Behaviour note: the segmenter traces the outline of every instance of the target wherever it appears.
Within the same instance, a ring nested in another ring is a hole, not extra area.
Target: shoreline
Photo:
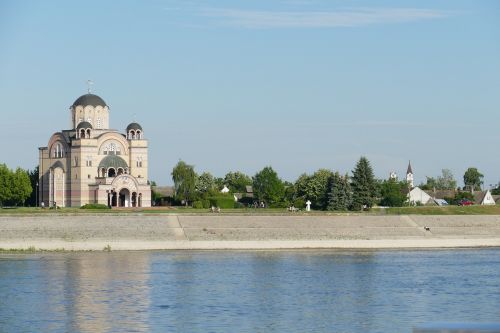
[[[500,247],[500,215],[428,215],[424,216],[414,215],[387,216],[365,215],[309,216],[271,216],[173,215],[150,216],[128,215],[94,215],[92,216],[0,216],[0,250],[5,251],[94,251],[166,250],[282,250],[305,249],[342,249],[346,250],[460,248]]]
[[[247,250],[251,251],[262,250],[387,250],[446,249],[475,248],[495,248],[500,247],[500,238],[493,239],[457,239],[399,240],[349,240],[327,241],[193,241],[184,241],[162,242],[156,241],[114,241],[110,242],[104,241],[75,242],[57,241],[29,241],[15,240],[8,242],[1,242],[0,252],[37,252],[52,251],[56,252],[115,251],[151,251],[174,250]]]

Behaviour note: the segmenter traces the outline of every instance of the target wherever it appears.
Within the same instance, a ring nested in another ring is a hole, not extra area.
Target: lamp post
[[[40,183],[36,182],[36,198],[35,207],[38,207],[38,190],[39,184]]]

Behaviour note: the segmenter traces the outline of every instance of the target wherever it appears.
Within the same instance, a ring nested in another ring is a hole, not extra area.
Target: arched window
[[[139,130],[137,130],[136,133],[136,139],[142,139],[142,132]]]
[[[105,155],[115,155],[117,150],[116,144],[112,142],[106,146],[104,152]]]
[[[113,168],[109,168],[108,171],[108,177],[115,177],[116,175],[116,170]]]
[[[53,158],[62,158],[63,156],[63,149],[62,144],[58,142],[53,147]]]
[[[142,167],[142,156],[138,156],[137,158],[136,165],[138,167]]]
[[[92,130],[88,129],[86,131],[86,138],[90,139],[91,137],[91,131]]]

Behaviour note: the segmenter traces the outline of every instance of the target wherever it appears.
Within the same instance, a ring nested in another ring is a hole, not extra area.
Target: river
[[[0,332],[411,332],[416,325],[429,322],[491,322],[500,319],[500,249],[391,251],[218,251],[96,252],[13,254],[0,253]]]

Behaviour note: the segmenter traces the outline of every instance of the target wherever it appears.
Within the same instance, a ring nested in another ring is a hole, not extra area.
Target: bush
[[[202,201],[194,201],[193,204],[193,208],[198,209],[202,209],[204,208],[203,205]]]
[[[463,200],[467,200],[474,201],[474,196],[469,192],[457,192],[455,196],[456,197],[448,198],[444,198],[449,204],[453,205],[457,205]]]
[[[207,209],[210,208],[210,201],[207,199],[206,199],[202,200],[202,202],[203,208]]]
[[[276,202],[271,204],[270,203],[269,208],[288,208],[288,204],[285,202]]]
[[[246,205],[240,202],[234,202],[234,208],[245,208],[246,206]]]
[[[296,208],[300,209],[304,209],[305,207],[305,200],[301,198],[297,198],[293,203],[293,206]]]
[[[94,204],[86,204],[82,206],[81,205],[81,209],[110,209],[107,205],[103,204],[98,204],[92,203]]]
[[[234,197],[232,196],[216,196],[218,197],[213,197],[209,198],[210,205],[216,207],[220,207],[218,208],[225,209],[234,208]]]

